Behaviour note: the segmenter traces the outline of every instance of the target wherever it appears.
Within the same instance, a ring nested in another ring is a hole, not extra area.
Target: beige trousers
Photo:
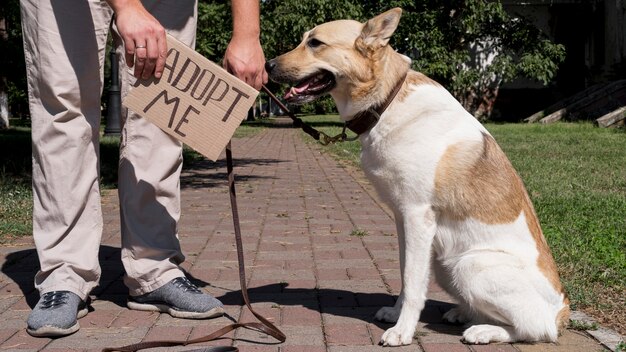
[[[57,290],[70,290],[84,299],[98,283],[101,271],[97,257],[103,228],[99,188],[99,156],[100,100],[102,89],[105,49],[113,12],[105,1],[21,0],[22,20],[32,127],[33,155],[33,233],[41,268],[35,278],[35,286],[42,293]],[[119,182],[122,246],[122,260],[126,273],[124,281],[133,296],[154,290],[183,273],[178,266],[184,259],[177,236],[177,225],[180,214],[180,186],[179,179],[182,163],[182,145],[146,120],[129,111],[124,111],[120,153]],[[197,0],[145,0],[144,5],[161,23],[169,33],[191,46],[195,44]],[[113,26],[113,38],[120,61],[122,95],[126,94],[134,79],[124,60],[123,45]]]

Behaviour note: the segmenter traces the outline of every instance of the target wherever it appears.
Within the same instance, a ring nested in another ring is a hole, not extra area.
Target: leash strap
[[[262,89],[281,109],[283,111],[292,119],[295,127],[299,127],[306,133],[319,142],[321,137],[325,138],[320,142],[324,143],[324,142],[328,136],[322,132],[317,130],[309,125],[304,123],[301,119],[295,116],[275,95],[263,84]]]
[[[230,332],[238,328],[243,327],[257,330],[273,337],[281,343],[286,341],[286,335],[268,320],[253,310],[248,296],[245,269],[241,231],[235,189],[234,164],[233,162],[231,142],[229,141],[226,150],[226,154],[228,178],[228,183],[235,235],[238,261],[239,265],[239,277],[242,295],[246,306],[250,311],[260,322],[250,322],[242,323],[240,322],[226,326],[208,335],[198,338],[186,341],[180,340],[169,340],[144,342],[115,348],[104,348],[101,352],[132,352],[150,348],[181,346],[211,341],[221,337]],[[216,347],[210,347],[192,350],[187,352],[234,352],[239,351],[237,347],[227,346],[220,346]]]

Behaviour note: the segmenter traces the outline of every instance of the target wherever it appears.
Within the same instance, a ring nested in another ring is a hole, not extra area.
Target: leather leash
[[[101,352],[111,352],[115,351],[126,352],[132,352],[149,348],[181,346],[211,341],[221,337],[226,334],[238,328],[242,327],[254,329],[273,337],[281,343],[286,341],[286,335],[273,324],[261,315],[254,311],[250,303],[247,289],[241,230],[239,218],[235,187],[234,167],[231,143],[229,140],[226,150],[226,154],[229,190],[232,214],[235,233],[236,245],[239,269],[239,277],[243,299],[245,304],[250,311],[260,322],[238,322],[224,327],[212,333],[199,338],[185,341],[183,340],[173,340],[153,341],[143,342],[116,348],[105,348]],[[226,346],[220,346],[216,347],[209,347],[193,350],[200,352],[234,352],[238,351],[238,347]]]
[[[250,303],[247,289],[244,258],[240,224],[236,197],[234,173],[234,165],[230,140],[226,148],[226,156],[229,191],[235,234],[239,271],[239,277],[242,295],[246,306],[260,322],[238,322],[224,327],[202,337],[190,340],[167,340],[143,342],[115,348],[104,348],[101,352],[132,352],[150,348],[182,346],[212,341],[219,338],[232,331],[241,327],[255,329],[273,337],[281,343],[286,341],[286,335],[267,319],[255,312]],[[405,76],[397,84],[387,100],[378,108],[365,111],[346,123],[341,134],[332,137],[306,124],[292,113],[266,86],[262,86],[263,91],[293,120],[295,127],[299,127],[313,138],[324,145],[350,140],[345,133],[347,127],[359,135],[372,128],[378,121],[381,115],[398,93],[407,76]],[[234,352],[239,351],[237,347],[229,346],[217,346],[191,350],[186,352]]]
[[[334,137],[329,136],[323,132],[315,129],[309,125],[304,123],[301,119],[297,117],[263,84],[262,89],[280,108],[284,112],[293,120],[294,127],[298,127],[302,129],[305,133],[309,134],[312,138],[318,141],[324,145],[327,145],[334,142]]]

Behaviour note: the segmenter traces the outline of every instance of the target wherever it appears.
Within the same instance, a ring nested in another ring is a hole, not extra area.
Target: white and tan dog
[[[394,211],[399,241],[402,289],[395,306],[381,308],[376,315],[376,319],[398,323],[383,334],[381,344],[394,346],[411,343],[425,301],[430,271],[434,272],[438,283],[459,301],[459,305],[444,315],[446,321],[468,323],[463,335],[465,342],[480,344],[494,342],[533,341],[556,341],[560,330],[569,322],[569,302],[560,283],[555,264],[522,181],[489,132],[442,86],[420,73],[410,70],[410,60],[394,51],[387,43],[399,23],[402,10],[396,7],[364,23],[342,20],[322,24],[304,34],[303,42],[295,49],[268,62],[266,68],[274,81],[296,84],[284,97],[291,102],[307,102],[329,92],[334,99],[342,119],[348,122],[367,111],[376,110],[389,103],[376,124],[360,135],[362,168],[377,190]]]

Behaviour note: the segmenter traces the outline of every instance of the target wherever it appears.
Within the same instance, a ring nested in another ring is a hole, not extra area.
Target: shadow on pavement
[[[253,287],[248,289],[251,304],[266,302],[272,302],[282,306],[301,306],[321,313],[357,319],[374,324],[383,330],[391,327],[395,324],[382,322],[374,320],[374,315],[381,307],[393,305],[398,297],[385,293],[365,293],[334,289],[318,289],[288,288],[288,284],[282,283],[278,283],[257,287]],[[427,325],[424,326],[432,331],[461,336],[463,329],[461,325],[445,323],[442,319],[442,315],[456,305],[451,303],[437,300],[428,299],[419,320]],[[218,298],[226,305],[243,305],[241,290],[227,292]]]
[[[227,182],[226,160],[221,159],[215,162],[206,159],[192,162],[184,167],[181,176],[181,188],[211,188],[224,186]],[[241,175],[237,172],[239,167],[259,166],[284,163],[286,160],[272,159],[260,159],[242,158],[235,155],[234,165],[235,169],[236,181],[243,182],[256,179],[262,179],[275,178],[270,176],[250,175]],[[215,170],[221,170],[216,172]]]
[[[290,288],[284,283],[278,283],[248,289],[251,303],[273,302],[281,306],[301,306],[321,313],[358,319],[374,324],[382,329],[386,329],[394,325],[393,324],[376,321],[373,316],[380,307],[393,305],[397,297],[384,293],[365,293],[334,289],[318,289]],[[106,300],[123,307],[126,306],[127,289],[122,280],[124,271],[121,261],[120,248],[102,245],[99,252],[99,259],[102,269],[100,284],[91,294],[99,300]],[[10,253],[2,266],[1,271],[15,282],[24,295],[29,306],[33,309],[40,296],[34,287],[34,276],[39,268],[37,256],[35,249],[27,249]],[[461,335],[463,327],[455,325],[444,324],[441,318],[442,314],[455,306],[451,303],[434,300],[428,300],[419,320],[428,325],[424,326],[431,330],[448,334]],[[240,289],[217,297],[226,305],[244,305]],[[211,284],[193,277],[189,272],[185,274],[197,285],[201,287],[211,286]]]

